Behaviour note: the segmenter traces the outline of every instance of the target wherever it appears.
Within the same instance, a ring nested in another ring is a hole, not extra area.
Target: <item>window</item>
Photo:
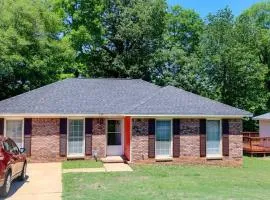
[[[84,128],[84,120],[82,119],[77,119],[75,120],[69,120],[68,123],[68,144],[68,153],[69,155],[76,154],[84,154],[84,132],[83,134]]]
[[[159,156],[171,156],[171,145],[172,147],[171,140],[171,120],[157,120],[156,123],[156,155]]]
[[[108,120],[108,129],[107,144],[110,145],[121,145],[121,121],[119,120]]]
[[[10,138],[16,143],[19,148],[22,148],[23,146],[23,120],[7,120],[6,123],[6,136]]]
[[[220,120],[207,120],[206,128],[207,134],[207,144],[206,142],[207,150],[207,156],[220,156],[221,154],[221,137],[220,124]]]

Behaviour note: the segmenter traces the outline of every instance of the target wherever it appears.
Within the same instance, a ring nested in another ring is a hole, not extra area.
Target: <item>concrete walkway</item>
[[[27,165],[27,177],[26,181],[22,182],[18,181],[14,181],[12,185],[9,197],[6,199],[15,200],[61,200],[62,190],[62,182],[61,163],[40,163],[36,164],[32,163]]]
[[[104,163],[104,167],[107,173],[108,172],[120,172],[129,171],[133,171],[131,167],[127,164],[121,163]]]
[[[102,167],[100,168],[81,168],[69,169],[65,169],[64,168],[63,173],[81,173],[96,172],[107,172],[104,170],[106,169]]]
[[[129,165],[122,163],[104,163],[104,166],[100,168],[83,168],[69,169],[65,169],[64,168],[63,173],[88,173],[105,172],[118,172],[133,171],[131,167]]]

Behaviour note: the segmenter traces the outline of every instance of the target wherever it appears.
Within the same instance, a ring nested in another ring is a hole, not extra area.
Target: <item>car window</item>
[[[10,140],[9,141],[12,148],[12,153],[17,154],[19,154],[20,153],[19,149],[14,141]]]
[[[11,153],[12,151],[12,145],[7,141],[9,140],[3,142],[4,150],[7,152]]]

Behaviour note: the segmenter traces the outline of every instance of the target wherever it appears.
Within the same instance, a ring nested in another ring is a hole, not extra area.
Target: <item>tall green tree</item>
[[[125,77],[142,78],[146,80],[150,80],[151,71],[149,62],[161,44],[162,35],[164,30],[165,22],[166,4],[165,0],[95,0],[91,1],[85,0],[64,0],[59,3],[66,17],[66,24],[67,30],[65,36],[71,40],[77,53],[77,62],[84,64],[87,70],[85,74],[89,76],[100,77]]]
[[[174,6],[169,9],[166,16],[166,27],[163,36],[163,43],[162,48],[159,49],[155,57],[155,60],[151,63],[155,64],[154,71],[153,70],[152,80],[156,83],[160,85],[166,85],[168,84],[183,88],[189,91],[197,93],[203,93],[203,79],[202,72],[200,65],[200,60],[197,54],[198,47],[203,29],[203,21],[198,14],[194,11],[189,9],[185,9],[179,6]]]
[[[52,11],[50,2],[48,1],[17,0],[0,0],[0,86],[0,99],[4,99],[34,88],[50,83],[59,79],[60,75],[64,73],[66,68],[73,65],[72,64],[75,53],[70,46],[68,41],[61,40],[60,34],[62,30],[61,24],[61,20],[56,13]]]
[[[244,41],[239,39],[246,36],[246,32],[244,32],[236,26],[234,17],[230,9],[226,8],[217,12],[216,14],[210,14],[207,19],[207,23],[201,42],[201,48],[203,64],[203,67],[207,75],[209,91],[209,96],[230,105],[249,110],[253,112],[263,107],[267,98],[264,82],[264,79],[267,72],[266,66],[261,63],[258,56],[254,52]]]
[[[267,108],[261,112],[270,111],[270,1],[266,1],[255,4],[245,11],[238,17],[237,21],[237,25],[241,30],[243,34],[241,39],[246,45],[248,47],[253,50],[254,54],[259,58],[260,63],[266,65],[268,69],[268,73],[265,77],[265,83],[268,90],[268,99]]]
[[[165,38],[167,46],[175,47],[179,47],[189,54],[195,52],[199,43],[201,34],[203,30],[203,21],[200,17],[198,13],[197,13],[193,10],[189,9],[185,9],[177,5],[172,7],[168,11],[166,17],[166,27]]]

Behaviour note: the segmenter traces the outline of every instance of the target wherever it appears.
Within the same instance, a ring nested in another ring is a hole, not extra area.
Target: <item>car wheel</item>
[[[19,178],[20,181],[24,181],[26,177],[26,175],[27,163],[24,163],[23,168],[21,174]]]
[[[0,195],[3,197],[6,197],[8,195],[11,185],[11,172],[9,172],[5,178],[5,180],[4,184],[1,189],[0,191]]]

